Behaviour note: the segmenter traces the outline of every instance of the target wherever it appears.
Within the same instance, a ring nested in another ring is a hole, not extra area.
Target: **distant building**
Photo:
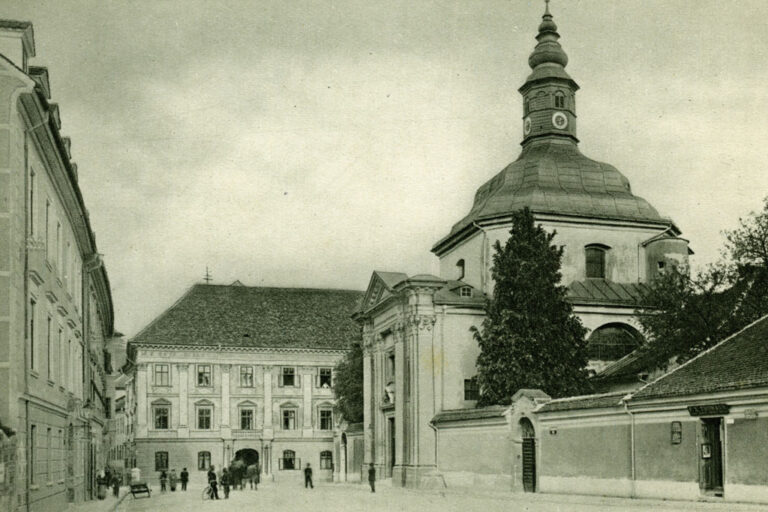
[[[70,140],[62,135],[59,108],[52,100],[47,68],[29,65],[35,51],[33,28],[30,22],[0,20],[0,227],[0,422],[15,432],[17,450],[13,474],[3,476],[14,485],[0,485],[0,493],[12,494],[10,502],[20,510],[64,510],[68,503],[93,497],[96,471],[105,465],[104,429],[106,408],[104,344],[113,331],[113,309],[110,287],[78,183],[77,165],[71,159]]]
[[[589,331],[589,368],[598,374],[612,366],[643,343],[636,318],[646,284],[670,265],[688,262],[689,248],[675,223],[659,214],[647,201],[633,194],[628,179],[613,166],[585,157],[578,148],[575,92],[580,88],[565,70],[568,59],[558,41],[559,33],[551,15],[547,10],[540,25],[535,48],[528,61],[532,71],[521,86],[523,134],[521,155],[477,190],[471,210],[431,250],[440,260],[440,276],[407,274],[374,271],[356,318],[363,328],[365,356],[365,463],[375,463],[378,475],[402,486],[441,486],[445,483],[438,467],[436,433],[430,422],[440,412],[474,407],[479,393],[475,380],[478,346],[469,329],[483,323],[485,298],[493,293],[492,266],[494,243],[508,240],[511,212],[527,207],[546,230],[558,232],[553,242],[564,247],[561,276],[575,313]],[[623,386],[636,387],[642,384],[635,375],[618,381]]]
[[[343,290],[246,287],[237,282],[229,286],[197,284],[129,342],[129,357],[135,366],[133,383],[136,395],[135,431],[136,463],[147,480],[153,480],[161,470],[188,467],[192,481],[203,482],[210,464],[219,469],[237,459],[261,465],[264,477],[280,480],[299,478],[303,467],[310,462],[318,479],[331,479],[334,465],[333,436],[337,421],[334,416],[333,369],[352,343],[359,339],[359,327],[349,318],[362,293]]]

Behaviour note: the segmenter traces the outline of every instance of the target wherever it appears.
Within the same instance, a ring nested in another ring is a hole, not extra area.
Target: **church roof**
[[[349,317],[363,294],[357,291],[329,289],[251,287],[240,284],[219,285],[196,284],[172,306],[133,338],[132,344],[156,344],[161,345],[241,347],[345,349],[360,336],[359,326]]]
[[[768,316],[767,315],[677,368],[637,391],[633,396],[633,400],[642,399],[704,394],[768,386]]]
[[[570,302],[581,304],[596,304],[638,306],[643,304],[644,297],[648,292],[647,284],[641,283],[617,283],[607,279],[588,278],[571,282],[568,286],[567,298]]]
[[[526,144],[518,158],[477,190],[472,208],[469,213],[452,227],[450,234],[438,242],[432,249],[436,252],[450,239],[475,222],[505,216],[514,211],[527,207],[535,213],[547,213],[609,219],[671,224],[670,220],[664,218],[643,198],[633,195],[628,179],[612,165],[593,160],[583,155],[576,144],[568,141],[543,139]]]

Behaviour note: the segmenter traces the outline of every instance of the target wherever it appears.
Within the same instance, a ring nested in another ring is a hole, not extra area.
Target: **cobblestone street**
[[[318,484],[312,491],[291,483],[262,485],[256,492],[248,490],[232,492],[229,500],[201,501],[201,487],[192,487],[185,493],[154,493],[150,499],[134,499],[130,496],[126,497],[117,509],[122,512],[157,511],[171,512],[202,511],[237,511],[254,510],[332,512],[345,511],[389,511],[456,512],[474,511],[501,512],[518,511],[545,512],[616,511],[620,510],[643,511],[688,511],[692,510],[733,511],[749,511],[766,510],[765,507],[743,504],[699,502],[680,502],[649,500],[634,500],[566,495],[516,494],[497,492],[482,492],[472,493],[449,490],[443,492],[394,489],[382,485],[375,494],[370,493],[366,485]]]

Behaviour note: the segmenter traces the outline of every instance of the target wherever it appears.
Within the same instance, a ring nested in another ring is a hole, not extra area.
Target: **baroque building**
[[[493,293],[491,270],[494,243],[504,243],[509,235],[511,212],[527,207],[533,212],[537,223],[556,234],[554,243],[564,246],[561,274],[575,313],[589,331],[589,369],[598,374],[620,365],[643,342],[636,320],[636,310],[642,306],[643,286],[670,265],[688,262],[689,249],[677,226],[631,190],[629,180],[613,166],[587,158],[579,150],[577,134],[576,83],[565,69],[569,59],[560,44],[557,28],[547,7],[536,37],[537,43],[528,61],[531,71],[521,86],[523,135],[521,155],[478,189],[470,212],[451,227],[450,232],[434,244],[432,251],[439,259],[439,276],[422,274],[411,277],[397,272],[374,272],[360,308],[353,316],[363,327],[365,394],[365,463],[375,464],[378,475],[402,486],[443,486],[443,478],[437,468],[436,435],[432,419],[441,412],[475,407],[478,391],[474,380],[479,349],[469,329],[482,323],[485,299]],[[635,376],[630,376],[630,387],[640,384]]]
[[[109,281],[99,253],[79,184],[77,166],[72,160],[69,138],[62,135],[59,108],[52,100],[48,69],[29,64],[35,53],[34,31],[30,22],[0,20],[0,422],[17,437],[14,470],[5,472],[2,492],[8,494],[14,510],[64,510],[67,503],[94,497],[96,471],[106,463],[104,433],[106,402],[104,345],[113,332],[113,309]]]
[[[136,464],[145,479],[152,481],[161,470],[187,468],[192,482],[206,482],[205,473],[212,464],[219,470],[237,459],[261,465],[263,477],[276,480],[297,479],[308,462],[313,467],[317,480],[332,480],[334,463],[333,434],[337,422],[334,417],[333,368],[359,336],[359,327],[349,318],[362,293],[344,290],[248,287],[237,281],[230,286],[197,284],[128,343],[136,407],[134,436]]]

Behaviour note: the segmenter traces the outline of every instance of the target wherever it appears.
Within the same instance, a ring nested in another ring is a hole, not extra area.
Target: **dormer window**
[[[590,245],[585,248],[586,264],[586,278],[605,278],[606,273],[605,268],[606,255],[608,248],[607,246],[597,245]]]
[[[555,108],[565,108],[565,95],[561,92],[559,91],[555,93]]]
[[[467,286],[462,286],[459,291],[459,295],[462,297],[471,297],[472,295],[472,291],[471,287]]]
[[[464,259],[461,259],[457,261],[456,266],[456,279],[459,280],[463,279],[465,275],[465,263]]]

